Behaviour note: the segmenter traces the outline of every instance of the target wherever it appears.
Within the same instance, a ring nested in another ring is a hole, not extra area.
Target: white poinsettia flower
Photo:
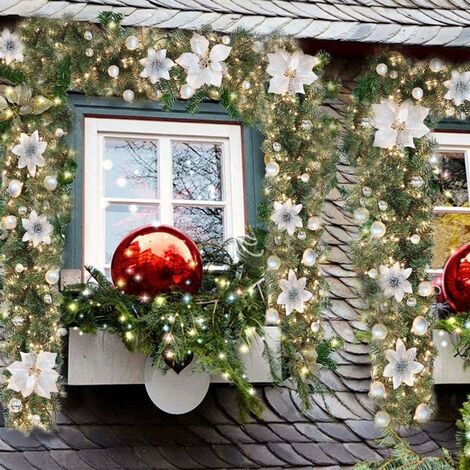
[[[27,220],[26,218],[22,219],[22,223],[23,227],[26,231],[22,239],[24,241],[32,241],[34,248],[41,243],[50,244],[51,242],[51,235],[53,231],[53,226],[50,224],[45,215],[39,215],[33,210],[30,214],[29,218]]]
[[[287,231],[289,235],[293,235],[297,227],[301,228],[303,225],[301,217],[298,215],[302,208],[302,204],[293,205],[291,199],[289,199],[283,203],[278,202],[274,202],[274,212],[271,217],[271,219],[277,226],[278,230],[283,231]]]
[[[192,52],[184,53],[175,61],[187,71],[187,77],[186,82],[195,90],[205,85],[213,85],[217,87],[221,87],[222,78],[225,72],[225,66],[224,61],[229,55],[232,48],[219,43],[209,50],[209,41],[204,37],[194,32],[190,42]]]
[[[448,89],[448,90],[444,97],[445,99],[454,101],[455,105],[459,106],[465,101],[470,101],[470,71],[464,72],[452,71],[451,79],[444,82],[444,84]]]
[[[421,363],[415,361],[417,350],[416,348],[411,348],[407,350],[402,340],[397,338],[395,351],[391,349],[385,351],[385,355],[389,363],[384,369],[383,376],[392,378],[393,384],[393,388],[396,389],[403,383],[412,386],[414,385],[415,375],[422,371],[424,367]]]
[[[24,58],[23,53],[23,44],[17,34],[13,33],[8,29],[4,29],[0,37],[0,58],[5,60],[7,65],[14,61],[23,62]]]
[[[298,279],[294,271],[291,268],[288,275],[288,279],[282,279],[279,281],[279,285],[282,291],[279,295],[277,300],[277,304],[285,306],[286,311],[286,315],[290,315],[294,310],[300,313],[304,313],[304,304],[312,298],[313,294],[305,289],[307,278],[305,277]]]
[[[401,302],[406,292],[407,293],[412,293],[412,286],[408,279],[412,271],[411,267],[406,269],[401,267],[398,261],[391,268],[383,265],[380,266],[380,279],[379,283],[386,298],[394,297],[396,301]]]
[[[402,149],[406,147],[415,147],[413,139],[422,137],[429,133],[430,129],[424,124],[424,120],[428,114],[429,109],[412,103],[411,101],[406,101],[400,104],[391,99],[382,100],[380,104],[372,104],[373,116],[372,120],[373,126],[377,129],[373,145],[377,147],[386,148],[397,146]]]
[[[59,376],[58,372],[54,370],[57,354],[49,352],[41,352],[38,354],[21,352],[21,361],[15,361],[6,369],[12,374],[8,382],[7,388],[21,393],[23,397],[27,397],[33,393],[45,398],[50,399],[52,393],[58,392],[57,385],[57,381]]]
[[[27,167],[31,176],[35,176],[37,167],[45,166],[46,162],[43,156],[42,156],[47,147],[47,143],[45,141],[41,141],[37,130],[30,136],[21,132],[20,143],[13,147],[12,152],[16,155],[20,157],[18,163],[18,168],[22,168]]]
[[[140,60],[140,64],[144,66],[140,76],[144,78],[148,78],[153,85],[161,79],[170,80],[169,70],[174,66],[174,62],[170,59],[166,57],[166,49],[157,50],[150,48],[147,52],[147,57]]]
[[[292,94],[301,93],[305,93],[304,85],[310,85],[319,78],[312,70],[319,62],[317,57],[304,54],[301,50],[297,50],[291,53],[285,50],[279,50],[275,53],[267,54],[269,62],[266,71],[272,78],[270,79],[269,92],[279,94],[288,92]]]

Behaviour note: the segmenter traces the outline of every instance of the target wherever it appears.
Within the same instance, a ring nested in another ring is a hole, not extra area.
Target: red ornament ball
[[[451,309],[458,313],[470,311],[470,243],[465,245],[461,248],[448,259],[444,268],[442,285],[444,296]]]
[[[120,243],[114,253],[111,265],[111,274],[114,284],[125,293],[145,298],[150,297],[175,289],[195,294],[201,285],[203,268],[201,255],[195,243],[186,235],[173,227],[161,225],[157,227],[153,226],[146,226],[135,231],[126,236]]]

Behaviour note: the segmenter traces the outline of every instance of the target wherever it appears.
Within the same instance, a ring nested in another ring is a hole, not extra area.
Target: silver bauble
[[[317,254],[316,253],[313,249],[309,248],[307,248],[304,252],[302,258],[302,264],[308,267],[309,267],[313,266],[316,262],[317,258]]]
[[[309,230],[316,231],[322,228],[322,221],[320,217],[318,216],[313,216],[309,218],[307,224]]]
[[[386,232],[386,226],[380,221],[377,221],[373,222],[370,228],[370,233],[373,238],[380,238],[384,236]]]
[[[128,50],[134,50],[138,48],[139,46],[139,42],[138,38],[134,35],[131,35],[127,37],[125,41],[125,45]]]
[[[428,297],[434,294],[434,288],[431,282],[429,281],[422,281],[418,286],[418,293],[419,295],[424,297]]]
[[[45,277],[46,282],[50,285],[54,285],[57,284],[60,278],[60,274],[58,270],[54,269],[51,269],[46,272]]]
[[[270,255],[267,260],[267,269],[271,271],[277,270],[279,269],[281,265],[281,261],[279,257],[275,255]]]
[[[188,84],[185,84],[181,86],[180,91],[180,97],[184,99],[190,99],[194,94],[195,90]]]
[[[356,221],[357,222],[361,224],[368,220],[370,214],[368,209],[364,207],[362,207],[355,210],[353,216],[354,214],[354,218]]]
[[[385,387],[382,382],[376,381],[372,383],[371,384],[369,394],[372,398],[379,399],[380,399],[384,398],[385,394]]]
[[[16,228],[17,224],[17,219],[16,217],[12,215],[8,215],[8,216],[3,217],[2,221],[3,227],[7,230],[12,230]]]
[[[18,197],[21,193],[22,192],[23,184],[22,182],[16,179],[12,179],[14,180],[11,180],[8,186],[8,193],[10,197],[14,198]]]
[[[376,70],[377,74],[381,76],[385,76],[387,74],[388,70],[387,64],[381,63],[376,66]]]
[[[123,93],[123,99],[127,102],[133,102],[135,96],[133,91],[129,89],[126,89]]]
[[[415,421],[421,424],[426,422],[430,419],[432,412],[431,408],[426,404],[422,403],[417,406],[417,407],[415,411],[414,418]]]
[[[413,321],[411,332],[417,336],[422,336],[426,334],[429,326],[429,324],[425,317],[421,316],[417,316]]]
[[[47,175],[44,179],[43,184],[44,188],[48,190],[49,191],[54,191],[57,187],[58,184],[57,177],[53,175]]]
[[[120,72],[119,67],[115,65],[110,65],[112,66],[109,66],[107,71],[109,76],[113,78],[114,78],[118,77]]]
[[[386,326],[382,323],[378,323],[373,326],[371,330],[372,338],[376,340],[381,340],[385,339],[388,333],[388,330]]]
[[[265,317],[265,324],[268,326],[276,326],[278,325],[280,321],[279,314],[277,310],[273,308],[269,308],[266,312]]]
[[[380,411],[375,414],[374,419],[375,425],[381,428],[387,427],[390,423],[391,419],[390,415],[385,411]]]
[[[280,168],[278,163],[273,161],[272,161],[267,164],[265,169],[266,171],[266,176],[271,177],[277,176],[279,172]]]

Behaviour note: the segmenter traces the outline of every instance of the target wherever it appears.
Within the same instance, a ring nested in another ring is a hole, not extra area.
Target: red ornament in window
[[[158,227],[152,226],[147,226],[132,232],[121,241],[114,253],[111,266],[111,275],[115,286],[127,294],[139,296],[144,299],[150,298],[162,293],[175,289],[194,294],[199,289],[202,279],[202,259],[196,244],[184,233],[172,227],[163,225]]]
[[[443,294],[451,309],[458,313],[470,311],[470,243],[465,245],[461,248],[448,259],[444,268],[442,285],[443,289]]]

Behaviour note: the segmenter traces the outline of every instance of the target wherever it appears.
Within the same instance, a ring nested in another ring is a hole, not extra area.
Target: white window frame
[[[134,118],[85,117],[84,123],[85,143],[84,147],[83,196],[84,217],[83,224],[83,266],[91,265],[103,271],[110,266],[105,263],[106,223],[106,201],[127,204],[158,204],[160,211],[160,224],[173,225],[173,205],[210,206],[224,207],[224,240],[245,235],[245,201],[242,141],[241,126],[237,124],[224,123],[166,120],[145,120]],[[171,140],[215,142],[223,146],[222,179],[222,201],[201,201],[173,199],[172,178],[160,178],[160,196],[154,199],[110,198],[105,197],[105,191],[103,162],[105,155],[105,139],[110,137],[159,140],[159,175],[172,174]]]
[[[470,203],[470,133],[463,132],[459,133],[447,132],[432,132],[432,137],[439,145],[439,151],[446,152],[454,152],[452,151],[461,152],[464,154],[468,192],[468,199]],[[432,211],[436,214],[470,214],[470,207],[440,206],[434,206]],[[437,269],[429,269],[429,273],[433,275],[440,275],[443,271],[442,267]]]

